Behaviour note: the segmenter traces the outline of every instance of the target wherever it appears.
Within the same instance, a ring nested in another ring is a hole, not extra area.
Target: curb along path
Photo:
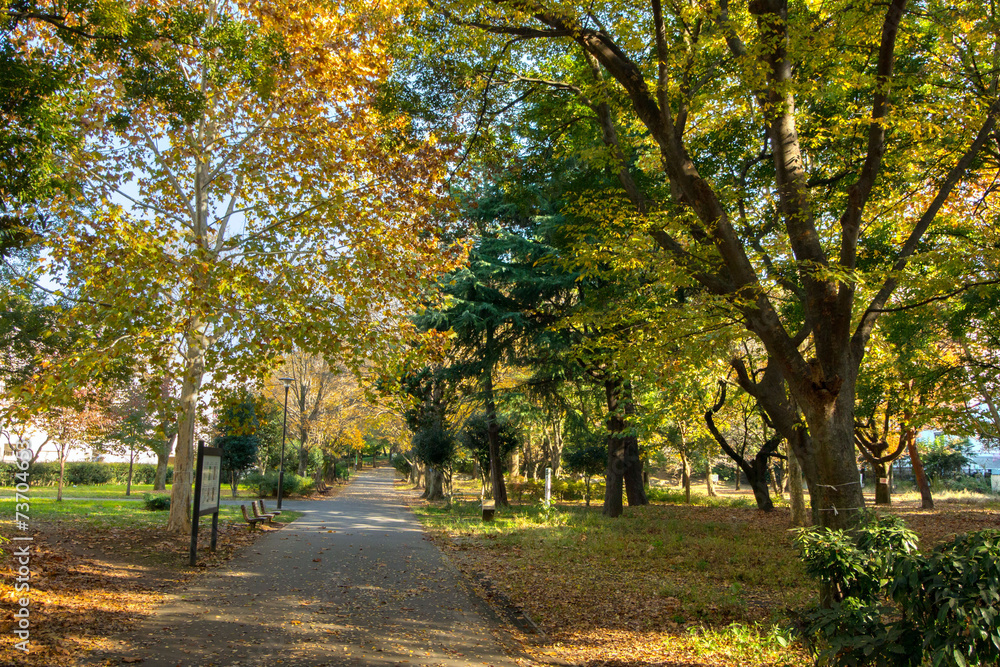
[[[493,634],[499,628],[481,613],[482,603],[469,597],[456,572],[434,544],[424,539],[420,524],[393,489],[394,469],[365,470],[334,499],[294,504],[304,515],[293,523],[260,539],[218,572],[205,575],[188,588],[168,598],[115,655],[92,656],[117,663],[121,660],[154,666],[321,666],[362,665],[479,666],[511,667],[530,663],[510,657]]]

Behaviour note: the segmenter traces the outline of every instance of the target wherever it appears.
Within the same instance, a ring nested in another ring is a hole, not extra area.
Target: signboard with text
[[[195,477],[194,502],[190,554],[190,563],[193,567],[196,563],[197,539],[200,516],[212,514],[212,527],[211,550],[215,552],[218,530],[218,520],[221,480],[221,466],[222,450],[218,448],[206,447],[202,440],[198,444]]]
[[[200,507],[199,516],[218,512],[221,481],[221,450],[213,448],[204,448],[205,452],[201,459],[200,477],[201,487],[198,506]],[[208,454],[209,450],[219,451],[219,455]]]

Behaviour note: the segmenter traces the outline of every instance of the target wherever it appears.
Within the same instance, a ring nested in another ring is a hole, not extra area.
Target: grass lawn
[[[499,511],[494,523],[482,523],[477,502],[459,502],[449,506],[419,505],[416,511],[437,541],[475,581],[489,580],[489,587],[501,590],[543,628],[549,638],[543,651],[577,664],[657,664],[666,659],[713,665],[809,665],[803,654],[781,646],[778,641],[785,608],[804,606],[816,594],[792,548],[786,511],[765,514],[741,507],[656,505],[629,509],[618,521],[601,517],[599,505],[589,509],[573,505],[557,506],[547,513],[538,505],[522,505]]]
[[[125,499],[126,484],[101,484],[97,485],[63,486],[63,498],[108,498]],[[144,493],[150,493],[156,495],[169,495],[171,486],[167,485],[166,491],[153,491],[153,484],[133,484],[131,490],[131,498],[141,500]],[[57,494],[57,486],[31,486],[28,496],[32,498],[55,498]],[[252,499],[257,497],[256,492],[248,487],[238,486],[238,498],[245,498]],[[14,498],[16,490],[12,487],[0,487],[0,499]],[[231,499],[231,493],[228,485],[222,485],[222,499]]]
[[[523,637],[540,652],[583,666],[667,665],[804,666],[812,662],[799,648],[783,648],[778,638],[787,636],[788,612],[816,602],[816,586],[805,574],[792,543],[787,502],[768,514],[757,511],[751,499],[730,493],[713,499],[695,493],[689,506],[672,488],[663,496],[673,502],[628,509],[618,520],[601,517],[599,498],[589,510],[578,503],[562,503],[545,512],[540,504],[522,504],[498,511],[495,523],[482,523],[478,502],[470,499],[471,489],[462,488],[461,499],[449,505],[419,503],[413,508],[435,540],[488,598],[496,590],[535,620],[547,636],[542,639]],[[944,492],[935,494],[938,510],[919,510],[919,496],[897,495],[891,511],[901,515],[920,536],[924,550],[954,534],[996,526],[1000,517],[996,499],[979,494]]]
[[[29,501],[28,520],[29,526],[65,522],[80,527],[104,529],[117,528],[155,528],[165,526],[169,512],[144,510],[143,503],[111,499],[105,500],[81,500],[65,499],[61,502],[48,498],[39,498],[32,496]],[[10,536],[15,512],[15,499],[3,498],[0,502],[0,526],[6,535]],[[245,524],[239,506],[233,505],[221,505],[219,516],[220,523],[226,521]],[[286,524],[302,514],[297,512],[284,512],[274,520]],[[209,517],[202,517],[202,523],[210,523]]]

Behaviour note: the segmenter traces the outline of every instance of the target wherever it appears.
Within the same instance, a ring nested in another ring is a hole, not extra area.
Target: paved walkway
[[[418,521],[401,503],[400,492],[393,490],[393,469],[365,470],[333,500],[287,503],[284,508],[305,511],[305,515],[280,531],[269,534],[232,560],[225,570],[202,577],[193,586],[171,597],[145,624],[132,647],[126,645],[115,659],[143,658],[142,666],[273,666],[410,665],[456,667],[469,665],[507,667],[525,663],[508,656],[495,636],[499,628],[482,602],[469,596],[458,573],[433,543],[425,539]]]

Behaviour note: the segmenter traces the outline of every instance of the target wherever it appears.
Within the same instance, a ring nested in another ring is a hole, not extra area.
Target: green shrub
[[[153,484],[155,480],[156,465],[147,463],[133,464],[132,481],[132,485],[147,484]],[[128,462],[103,463],[112,471],[112,478],[111,482],[117,484],[127,484],[128,480],[128,472],[129,466]],[[168,479],[169,479],[172,468],[168,467]]]
[[[398,454],[392,457],[392,465],[402,476],[407,477],[411,474],[412,466],[406,458]]]
[[[110,465],[97,462],[72,462],[65,465],[64,483],[67,485],[94,485],[110,483],[114,477]]]
[[[160,511],[169,510],[170,506],[170,497],[163,495],[156,495],[156,496],[146,493],[143,497],[144,506],[146,510],[155,511]]]
[[[156,464],[137,464],[134,468],[132,482],[134,484],[153,484],[155,480]],[[121,483],[127,482],[127,464],[125,464],[125,477]],[[172,469],[168,467],[168,476]]]
[[[348,462],[341,462],[339,461],[335,463],[335,479],[339,479],[348,480],[352,474],[353,466]]]
[[[890,591],[905,617],[920,631],[927,656],[934,665],[995,665],[1000,663],[1000,552],[1000,531],[991,529],[957,536],[950,542],[937,546],[929,556],[904,558],[898,564]]]
[[[244,476],[243,483],[255,491],[259,496],[264,497],[276,496],[278,488],[278,472],[269,470],[264,476],[256,470]],[[310,493],[314,488],[314,482],[312,478],[286,473],[282,485],[282,496],[286,497],[295,494],[303,494]]]
[[[56,462],[37,462],[29,467],[29,484],[36,486],[43,486],[54,485],[58,483],[59,475],[59,464]]]
[[[899,518],[865,513],[856,528],[846,531],[812,528],[799,530],[795,538],[808,572],[822,583],[830,605],[806,612],[798,631],[819,665],[842,666],[876,665],[890,667],[915,667],[925,662],[937,666],[996,665],[1000,659],[1000,531],[988,530],[956,537],[952,542],[938,546],[928,556],[916,553],[916,537]]]
[[[992,494],[991,480],[985,477],[967,476],[962,476],[955,478],[939,478],[934,480],[931,485],[933,491],[965,491],[986,494]]]
[[[64,480],[65,485],[116,484],[127,484],[129,462],[67,462]],[[29,483],[33,486],[48,486],[57,484],[59,476],[59,462],[37,462],[29,468]],[[134,464],[132,481],[133,485],[144,484],[153,484],[155,479],[156,464]],[[11,486],[16,484],[15,473],[19,471],[14,463],[0,463],[0,486]],[[167,466],[166,484],[172,483],[173,467]]]
[[[510,482],[507,485],[507,491],[510,498],[517,502],[538,502],[544,497],[544,481],[540,480],[529,480]]]
[[[263,474],[256,470],[245,475],[243,483],[252,489],[261,497],[268,497],[276,494],[277,490],[278,474],[273,471]]]

